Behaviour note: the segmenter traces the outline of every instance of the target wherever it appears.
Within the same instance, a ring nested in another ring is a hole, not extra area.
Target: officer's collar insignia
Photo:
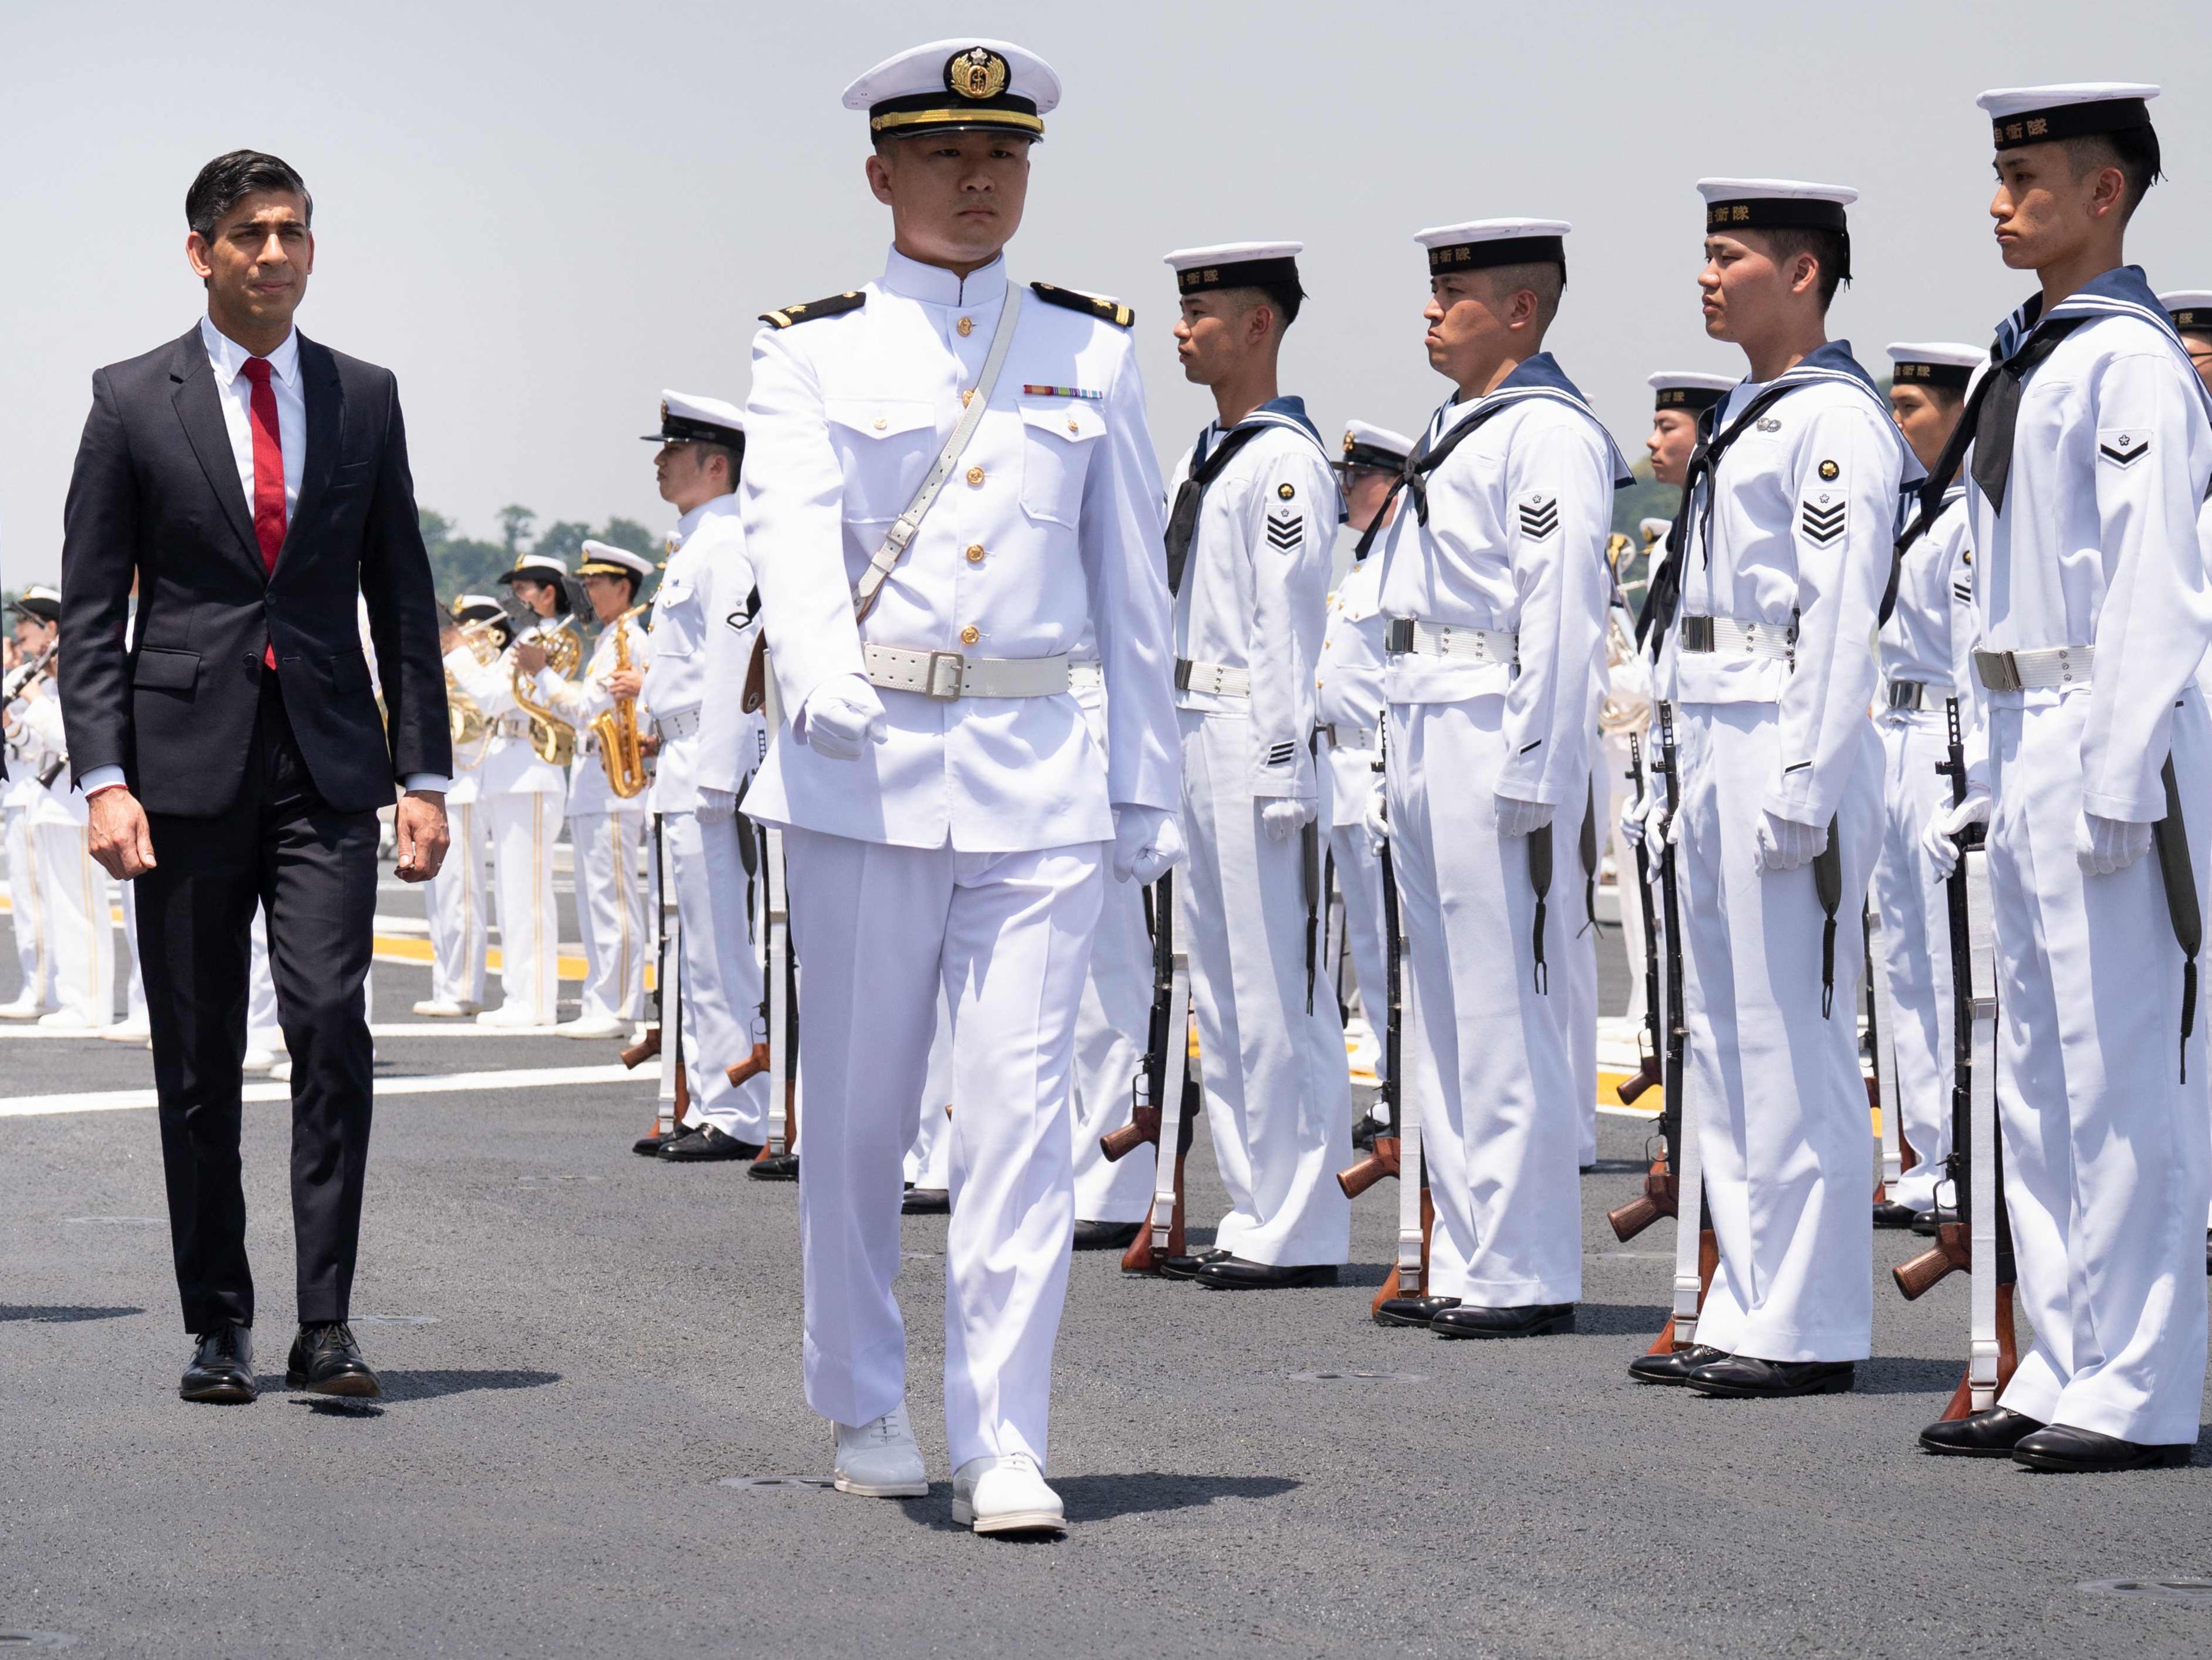
[[[944,75],[947,89],[958,96],[975,101],[996,97],[1006,88],[1009,77],[1009,64],[1002,56],[978,45],[948,59]]]

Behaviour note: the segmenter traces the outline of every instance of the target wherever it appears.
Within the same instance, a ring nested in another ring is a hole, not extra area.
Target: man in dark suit
[[[293,1073],[293,1188],[300,1329],[287,1365],[287,1386],[353,1397],[380,1392],[347,1326],[371,1116],[373,1055],[362,988],[373,948],[379,808],[397,802],[398,874],[416,882],[435,874],[447,845],[443,800],[451,761],[435,599],[417,520],[394,376],[300,337],[291,323],[313,266],[312,199],[296,172],[274,156],[238,150],[208,163],[186,194],[187,258],[207,289],[207,315],[180,339],[100,371],[66,504],[62,610],[73,643],[61,681],[73,775],[88,798],[91,851],[112,876],[134,882],[176,1265],[185,1323],[198,1344],[179,1393],[189,1401],[250,1402],[256,1393],[239,1141],[250,927],[258,901],[266,909],[271,969]],[[356,616],[363,600],[378,672],[374,680]],[[140,587],[135,629],[125,628],[134,577]]]

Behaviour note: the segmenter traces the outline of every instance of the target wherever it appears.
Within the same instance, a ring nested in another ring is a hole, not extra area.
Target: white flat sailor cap
[[[1989,350],[1961,343],[1936,342],[1933,343],[1893,343],[1886,349],[1893,362],[1893,384],[1924,385],[1958,392],[1967,390],[1976,371],[1990,362]]]
[[[2158,295],[2158,302],[2167,313],[2176,329],[2180,331],[2212,333],[2212,290],[2173,290]]]
[[[2153,128],[2147,104],[2160,94],[2160,87],[2146,83],[2083,82],[1985,90],[1975,101],[1991,119],[1993,143],[1998,150],[2069,138]]]
[[[1431,275],[1452,270],[1481,269],[1532,263],[1556,263],[1565,267],[1564,239],[1573,228],[1568,221],[1530,218],[1496,218],[1431,228],[1417,232],[1414,240],[1427,250]]]
[[[643,436],[644,441],[658,443],[706,441],[742,449],[744,432],[743,417],[736,406],[723,399],[664,389],[659,404],[660,430]]]
[[[1055,108],[1061,94],[1060,81],[1048,64],[1036,54],[1010,42],[971,37],[939,40],[909,49],[880,63],[853,82],[842,94],[845,108],[868,112],[871,134],[899,137],[960,130],[995,130],[1041,139],[1044,128],[1041,117]]]
[[[1849,234],[1846,209],[1857,199],[1858,192],[1850,187],[1787,179],[1707,178],[1698,180],[1696,187],[1705,201],[1706,234],[1734,230],[1810,229],[1833,231],[1844,239],[1843,269],[1834,274],[1839,283],[1850,281]]]
[[[1644,545],[1647,550],[1667,535],[1671,528],[1671,520],[1659,517],[1646,517],[1639,520],[1638,529]]]
[[[1295,241],[1259,242],[1254,241],[1172,251],[1163,258],[1176,273],[1178,292],[1184,295],[1224,289],[1255,287],[1285,287],[1295,291],[1299,288],[1297,258],[1304,245]]]
[[[1393,470],[1401,467],[1413,448],[1413,441],[1400,433],[1358,420],[1347,421],[1342,447],[1343,465]]]
[[[594,539],[586,539],[581,546],[582,557],[577,567],[576,575],[630,575],[641,581],[650,577],[655,567],[653,561],[628,549]]]
[[[1647,384],[1655,392],[1654,410],[1682,409],[1694,415],[1723,401],[1737,382],[1726,375],[1694,372],[1658,372],[1648,377]]]

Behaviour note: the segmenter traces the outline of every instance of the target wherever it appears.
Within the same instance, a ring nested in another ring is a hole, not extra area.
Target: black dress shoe
[[[747,1175],[751,1179],[766,1182],[796,1182],[799,1178],[799,1156],[793,1152],[757,1159],[748,1167]]]
[[[2004,1457],[2011,1455],[2017,1443],[2027,1435],[2045,1427],[2040,1421],[2001,1406],[1972,1414],[1966,1418],[1934,1423],[1918,1433],[1919,1446],[1930,1454],[1977,1457]]]
[[[1939,1209],[1917,1213],[1910,1225],[1911,1230],[1916,1235],[1929,1237],[1936,1237],[1942,1225],[1955,1224],[1960,1219],[1955,1209]]]
[[[1714,1347],[1702,1344],[1668,1353],[1644,1355],[1631,1362],[1628,1369],[1632,1377],[1643,1383],[1672,1386],[1686,1385],[1690,1372],[1710,1363],[1728,1358],[1727,1352]]]
[[[902,1195],[902,1212],[905,1214],[949,1214],[951,1208],[948,1190],[915,1187],[907,1189]]]
[[[2085,1429],[2053,1423],[2021,1437],[2011,1448],[2013,1460],[2030,1468],[2051,1472],[2096,1473],[2187,1466],[2194,1450],[2194,1443],[2161,1445],[2135,1443]]]
[[[1877,1229],[1912,1229],[1922,1213],[1905,1205],[1890,1201],[1884,1201],[1873,1204],[1873,1224]]]
[[[361,1399],[378,1399],[381,1392],[378,1378],[362,1356],[347,1324],[337,1323],[302,1324],[292,1347],[287,1361],[286,1387],[325,1395]]]
[[[1594,1173],[1599,1167],[1595,1162],[1578,1165],[1578,1173],[1584,1175]]]
[[[181,1380],[179,1397],[188,1402],[230,1404],[252,1402],[258,1396],[258,1387],[252,1365],[251,1329],[229,1323],[197,1338],[195,1353]]]
[[[729,1135],[709,1123],[672,1140],[659,1148],[657,1157],[665,1162],[728,1162],[754,1159],[760,1152],[760,1144],[744,1142]]]
[[[1512,1339],[1557,1333],[1571,1333],[1575,1329],[1575,1305],[1571,1304],[1489,1307],[1462,1303],[1438,1312],[1431,1323],[1431,1329],[1441,1337],[1461,1339]]]
[[[1385,1326],[1425,1328],[1442,1311],[1457,1306],[1461,1299],[1446,1297],[1401,1297],[1386,1298],[1372,1313],[1376,1323]]]
[[[1685,1382],[1697,1392],[1715,1397],[1767,1399],[1849,1392],[1855,1383],[1855,1363],[1848,1361],[1789,1363],[1738,1354],[1699,1365],[1688,1373]]]
[[[1194,1280],[1201,1268],[1211,1262],[1229,1259],[1231,1253],[1224,1250],[1212,1250],[1203,1252],[1165,1257],[1158,1264],[1158,1271],[1164,1277],[1182,1280]]]
[[[1225,1254],[1202,1265],[1193,1277],[1204,1288],[1229,1290],[1276,1289],[1336,1285],[1339,1273],[1337,1265],[1265,1265]]]
[[[1352,1127],[1352,1138],[1355,1147],[1363,1150],[1371,1150],[1373,1141],[1377,1134],[1387,1129],[1388,1126],[1371,1114],[1362,1114]]]
[[[1092,1219],[1077,1219],[1073,1231],[1073,1249],[1077,1250],[1123,1250],[1133,1243],[1145,1225],[1143,1222],[1117,1222]]]
[[[690,1134],[679,1125],[664,1134],[658,1132],[639,1139],[633,1143],[632,1152],[641,1156],[655,1157],[663,1147]]]

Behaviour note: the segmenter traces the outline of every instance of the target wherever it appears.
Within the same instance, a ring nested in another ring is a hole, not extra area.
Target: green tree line
[[[614,515],[596,528],[586,521],[556,520],[536,532],[537,513],[523,505],[511,504],[500,510],[501,534],[496,541],[464,536],[454,520],[428,508],[418,508],[420,526],[440,599],[447,604],[462,593],[500,593],[500,583],[520,554],[528,552],[560,560],[573,571],[586,538],[608,543],[657,560],[664,545],[661,538],[636,521]]]

